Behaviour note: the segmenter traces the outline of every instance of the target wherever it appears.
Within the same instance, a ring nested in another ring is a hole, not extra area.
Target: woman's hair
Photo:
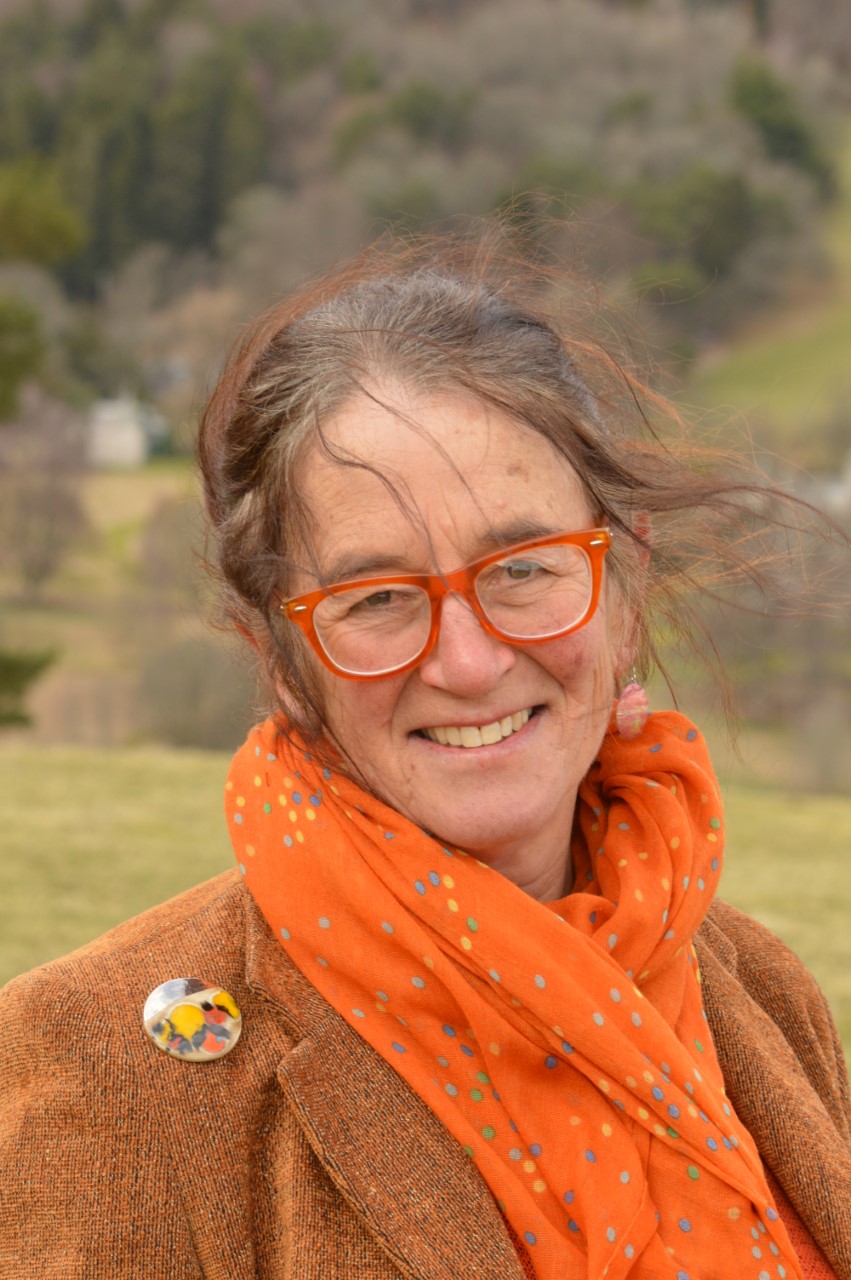
[[[569,462],[585,488],[594,517],[614,531],[609,567],[625,604],[637,616],[635,642],[638,669],[660,664],[658,636],[676,634],[704,654],[714,648],[693,601],[743,578],[760,583],[769,560],[758,546],[760,529],[771,523],[787,528],[795,500],[755,478],[734,459],[713,460],[684,443],[677,414],[602,344],[578,333],[574,311],[564,304],[569,279],[516,252],[505,253],[505,235],[470,238],[443,235],[407,243],[383,242],[274,307],[251,328],[223,371],[201,421],[199,451],[213,544],[208,560],[219,581],[224,618],[255,645],[274,710],[284,709],[291,724],[313,741],[322,727],[322,704],[303,637],[278,610],[299,555],[309,554],[312,516],[299,495],[299,469],[308,449],[319,448],[343,466],[369,466],[331,446],[322,428],[358,392],[376,399],[391,384],[414,394],[465,394],[496,408],[544,437]],[[378,476],[404,510],[405,500],[387,476]]]

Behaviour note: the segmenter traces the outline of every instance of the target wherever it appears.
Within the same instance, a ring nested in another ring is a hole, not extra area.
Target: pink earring
[[[632,678],[622,690],[617,700],[615,710],[615,720],[619,736],[627,740],[633,740],[640,735],[650,715],[649,701],[645,689],[637,679],[637,674],[633,668]]]

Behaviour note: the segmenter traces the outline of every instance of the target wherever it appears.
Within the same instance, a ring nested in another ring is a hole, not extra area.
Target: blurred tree
[[[76,310],[71,322],[63,332],[61,345],[64,352],[69,373],[80,385],[82,392],[78,398],[114,397],[124,394],[146,395],[143,375],[132,349],[116,343],[101,323],[97,313],[92,309],[79,305]]]
[[[609,126],[615,125],[625,122],[639,122],[645,120],[652,110],[655,99],[654,94],[648,89],[643,87],[634,89],[614,99],[606,108],[604,115],[605,122]]]
[[[379,106],[366,106],[344,119],[336,128],[333,140],[333,149],[336,163],[340,166],[344,166],[369,142],[384,128],[386,118],[384,111]]]
[[[28,468],[5,472],[2,476],[2,513],[0,517],[0,560],[17,578],[25,593],[33,599],[39,596],[89,526],[75,477],[52,470],[37,470]]]
[[[482,0],[407,0],[407,6],[410,13],[413,17],[454,17],[465,10],[472,9],[481,4]]]
[[[5,73],[54,52],[61,41],[58,24],[47,0],[28,0],[27,4],[20,6],[17,11],[6,14],[3,24],[3,37],[0,43],[0,67],[4,74],[0,79],[5,78]]]
[[[771,34],[771,25],[772,11],[771,0],[745,0],[745,7],[750,15],[753,33],[757,41],[762,42],[767,41]]]
[[[178,247],[211,247],[232,197],[264,177],[266,143],[265,126],[260,100],[243,53],[231,44],[222,44],[190,61],[167,96],[156,104],[153,116],[153,161],[149,202],[150,217],[149,232]]]
[[[233,200],[267,182],[294,202],[289,219],[311,245],[319,238],[309,222],[320,193],[336,183],[335,166],[353,163],[346,177],[357,239],[370,212],[408,224],[491,206],[509,193],[521,221],[524,192],[541,192],[556,218],[580,208],[588,222],[604,212],[608,242],[597,258],[615,291],[625,285],[642,255],[634,229],[647,204],[668,229],[651,231],[642,283],[669,279],[655,264],[675,263],[723,279],[725,290],[705,290],[692,308],[694,336],[720,332],[733,316],[778,298],[783,259],[790,278],[817,253],[816,191],[828,190],[818,137],[843,93],[829,56],[809,61],[801,51],[839,48],[848,0],[819,0],[831,33],[808,21],[794,0],[764,0],[789,69],[781,77],[765,60],[757,77],[733,70],[743,50],[753,46],[749,23],[757,0],[562,0],[466,0],[420,0],[390,22],[366,0],[228,5],[226,0],[32,0],[26,5],[10,17],[0,3],[0,164],[36,154],[58,177],[54,197],[77,218],[83,242],[59,263],[60,234],[41,237],[71,296],[98,305],[116,271],[148,245],[162,244],[173,254],[170,281],[215,287],[219,250]],[[275,279],[293,279],[302,271],[304,241],[281,238]],[[767,223],[764,193],[774,187],[788,212],[783,246]],[[633,189],[641,176],[665,189],[632,215]],[[17,225],[32,233],[56,201],[41,198]],[[693,177],[677,197],[675,176],[701,168],[727,178]],[[608,209],[616,201],[621,215],[616,225]]]
[[[684,0],[686,7],[692,10],[703,8],[727,8],[740,10],[744,15],[754,40],[760,43],[767,41],[771,33],[772,23],[772,0]]]
[[[158,642],[149,649],[139,680],[140,718],[146,732],[156,740],[175,746],[234,750],[256,715],[252,707],[256,697],[256,684],[249,664],[244,657],[228,651],[223,644],[189,638],[164,640],[161,633]]]
[[[399,230],[420,230],[441,216],[443,211],[438,190],[423,178],[413,178],[396,188],[375,190],[369,195],[367,203],[370,214],[380,221],[390,223]]]
[[[637,213],[639,229],[654,238],[666,253],[677,258],[686,255],[706,279],[730,272],[737,256],[757,232],[759,204],[744,177],[739,172],[721,172],[704,165],[697,165],[683,173],[673,182],[665,185],[644,181],[627,193],[627,198]]]
[[[19,391],[22,383],[36,372],[44,355],[45,345],[37,313],[16,297],[0,297],[0,420],[12,418],[17,408]]]
[[[798,56],[814,53],[843,73],[847,73],[851,64],[851,28],[847,0],[819,0],[817,13],[811,6],[801,4],[799,0],[771,0],[771,18],[773,34],[794,50]]]
[[[157,505],[146,524],[139,545],[139,562],[142,576],[147,586],[162,600],[169,598],[168,604],[174,605],[175,598],[181,607],[189,605],[197,606],[200,602],[204,581],[200,565],[198,548],[203,545],[203,516],[197,500],[166,498]]]
[[[148,112],[134,105],[90,137],[90,161],[92,172],[88,213],[89,233],[85,251],[77,265],[84,280],[99,282],[145,238],[148,221],[148,185],[151,169],[151,130]]]
[[[54,660],[54,654],[50,652],[32,653],[14,652],[0,649],[0,727],[28,725],[31,721],[23,706],[24,697],[29,688]]]
[[[336,41],[332,28],[319,18],[293,19],[288,16],[271,14],[258,14],[242,23],[238,30],[245,52],[268,70],[278,85],[292,83],[320,67],[328,64],[333,54]]]
[[[121,0],[86,0],[79,14],[72,17],[68,29],[68,38],[71,51],[78,56],[85,55],[95,48],[105,38],[117,29],[122,29],[126,23],[126,14]]]
[[[65,279],[75,292],[92,296],[105,275],[148,235],[149,210],[148,197],[152,163],[151,112],[157,86],[158,67],[150,49],[131,47],[120,34],[113,33],[102,39],[87,59],[63,112],[59,143],[64,183],[84,215],[87,235],[79,253],[65,269]]]
[[[354,52],[345,60],[340,69],[339,76],[340,85],[344,92],[351,94],[359,94],[373,92],[381,88],[383,81],[382,72],[371,50],[359,50]]]
[[[3,129],[0,135],[0,159],[14,159],[30,153],[49,154],[55,145],[58,121],[58,112],[55,101],[35,83],[26,63],[6,66],[0,62],[0,118],[3,122]]]
[[[471,113],[475,95],[469,90],[461,90],[452,94],[446,93],[433,83],[418,79],[407,84],[391,96],[387,104],[387,117],[390,122],[406,130],[415,141],[440,145],[453,155],[461,150],[468,139]]]
[[[739,60],[731,76],[731,96],[734,107],[757,128],[769,158],[797,166],[814,179],[822,196],[827,197],[835,193],[836,176],[822,152],[813,130],[803,115],[792,90],[765,60],[750,57]]]
[[[533,157],[524,163],[515,176],[511,191],[502,195],[495,204],[516,221],[521,223],[548,215],[554,217],[568,217],[589,197],[603,193],[605,189],[603,177],[598,170],[580,161],[541,154]]]
[[[85,234],[81,219],[62,194],[55,164],[36,156],[30,155],[0,166],[0,259],[23,259],[42,265],[53,265],[67,259],[79,249]]]
[[[632,271],[632,282],[638,296],[658,307],[695,300],[706,286],[706,278],[702,271],[687,258],[673,258],[662,260],[645,260]]]

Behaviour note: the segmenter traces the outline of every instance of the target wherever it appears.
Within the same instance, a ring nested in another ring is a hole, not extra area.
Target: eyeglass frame
[[[502,642],[518,647],[543,643],[569,635],[587,625],[594,615],[599,603],[604,558],[612,544],[611,528],[602,526],[587,530],[571,531],[545,536],[501,549],[447,574],[390,575],[349,580],[333,584],[281,601],[278,607],[287,619],[299,628],[322,663],[337,676],[351,680],[368,681],[400,674],[416,667],[433,649],[439,634],[442,604],[447,595],[457,594],[466,601],[483,630]],[[476,594],[475,583],[480,573],[490,565],[519,552],[560,544],[578,546],[587,554],[591,572],[591,594],[585,611],[578,621],[563,629],[538,637],[518,637],[502,632],[485,614]],[[352,589],[396,585],[419,587],[429,600],[431,612],[430,630],[423,647],[415,657],[404,663],[379,672],[363,673],[351,672],[339,667],[325,650],[315,628],[313,616],[318,605],[330,596]]]

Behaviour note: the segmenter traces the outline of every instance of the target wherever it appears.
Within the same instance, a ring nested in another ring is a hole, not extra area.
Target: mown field
[[[21,746],[0,742],[0,765],[5,784],[0,795],[0,829],[3,833],[0,891],[4,920],[0,946],[0,981],[73,948],[116,923],[232,865],[220,807],[227,757],[221,754],[159,749],[96,750]],[[851,797],[810,795],[727,784],[728,854],[722,892],[728,900],[759,918],[786,940],[818,976],[835,1011],[847,1051],[851,1050],[851,932],[848,928],[851,836]]]

